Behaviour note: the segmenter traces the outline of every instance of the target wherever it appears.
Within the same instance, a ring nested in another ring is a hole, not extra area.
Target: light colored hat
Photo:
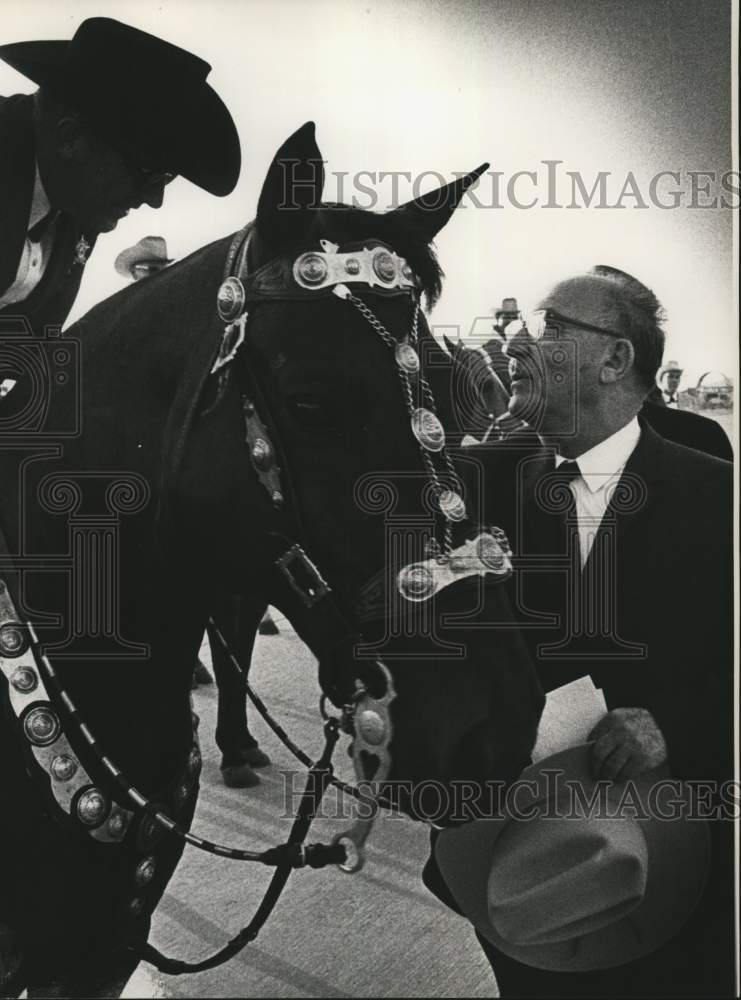
[[[677,372],[682,375],[683,370],[676,361],[669,361],[661,367],[657,376],[658,381],[660,382],[664,375],[673,372]]]
[[[114,266],[117,273],[126,278],[135,278],[134,267],[138,265],[158,265],[163,267],[172,262],[173,259],[167,256],[167,247],[165,239],[159,236],[146,236],[133,246],[126,249],[119,254],[114,262]]]
[[[648,955],[674,936],[693,912],[706,883],[710,856],[709,830],[704,819],[666,818],[670,810],[691,809],[690,788],[673,780],[663,796],[655,791],[666,774],[656,770],[625,783],[598,782],[592,777],[589,760],[592,743],[565,750],[527,768],[518,780],[531,783],[528,796],[516,796],[518,815],[478,820],[441,832],[434,848],[439,868],[460,909],[489,941],[505,954],[529,966],[558,971],[584,971],[614,967]],[[619,804],[628,791],[634,793],[629,803]],[[586,808],[593,794],[599,806]]]

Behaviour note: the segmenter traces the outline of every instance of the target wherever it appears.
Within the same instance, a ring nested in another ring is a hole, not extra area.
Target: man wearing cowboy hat
[[[676,361],[669,361],[660,368],[657,377],[657,383],[661,390],[661,401],[665,406],[675,409],[679,409],[678,398],[678,390],[683,370]]]
[[[560,763],[567,776],[581,776],[581,793],[589,799],[596,778],[616,785],[619,795],[630,779],[639,806],[650,798],[654,785],[668,775],[682,783],[677,800],[687,797],[687,781],[706,783],[706,804],[718,806],[723,783],[733,779],[733,676],[732,465],[662,438],[639,413],[658,370],[664,344],[660,305],[651,291],[631,276],[605,265],[558,283],[519,329],[508,328],[506,352],[512,365],[509,416],[523,419],[540,434],[541,444],[520,451],[516,438],[481,455],[493,502],[484,515],[507,530],[520,564],[512,582],[514,601],[544,689],[551,690],[586,675],[603,694],[608,711],[590,733],[591,743]],[[733,829],[728,819],[711,822],[708,861],[693,831],[678,821],[659,829],[593,825],[568,819],[512,823],[511,815],[502,822],[482,820],[438,837],[437,860],[425,873],[428,886],[474,922],[499,982],[502,997],[734,996],[733,992]],[[682,864],[655,867],[657,837],[668,836],[661,851]],[[707,886],[697,883],[696,873],[707,866]],[[510,498],[501,487],[508,480],[514,483]],[[521,777],[539,779],[539,769]]]
[[[159,236],[147,236],[138,241],[134,246],[127,248],[118,254],[114,262],[114,267],[117,273],[127,279],[136,281],[155,274],[169,265],[173,259],[168,257],[166,240]]]
[[[215,195],[227,195],[235,186],[240,170],[240,147],[234,124],[226,107],[205,80],[211,67],[197,56],[149,34],[109,18],[90,18],[81,24],[71,41],[21,42],[0,46],[0,58],[39,85],[37,94],[0,97],[0,316],[24,317],[39,337],[47,325],[62,325],[78,292],[85,262],[99,233],[110,232],[129,211],[144,204],[160,208],[166,184],[178,174]]]

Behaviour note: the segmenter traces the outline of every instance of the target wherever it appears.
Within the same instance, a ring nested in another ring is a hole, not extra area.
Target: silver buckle
[[[276,564],[299,596],[306,607],[312,607],[322,598],[330,593],[331,589],[324,579],[316,566],[309,558],[297,542],[282,556],[276,560]],[[302,580],[296,574],[296,563],[298,565]]]

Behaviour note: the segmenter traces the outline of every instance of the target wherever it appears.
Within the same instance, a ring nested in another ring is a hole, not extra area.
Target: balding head
[[[617,316],[618,330],[633,343],[635,351],[635,369],[647,391],[655,385],[655,377],[661,363],[665,346],[665,333],[663,327],[665,312],[655,294],[646,286],[629,274],[606,265],[596,265],[589,276],[606,283],[606,290],[611,288],[613,308]]]
[[[602,265],[557,283],[537,306],[548,314],[542,340],[533,339],[527,329],[511,338],[506,349],[513,363],[513,396],[510,410],[531,422],[534,416],[539,430],[559,440],[570,434],[574,447],[603,438],[620,427],[638,411],[648,390],[652,387],[663,354],[664,336],[661,326],[661,307],[652,292],[627,273]]]

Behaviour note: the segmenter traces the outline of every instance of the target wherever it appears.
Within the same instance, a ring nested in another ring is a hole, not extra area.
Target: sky
[[[446,277],[443,295],[429,322],[472,343],[488,339],[491,310],[505,296],[516,296],[524,309],[532,308],[552,282],[600,262],[624,269],[651,287],[666,308],[667,355],[685,368],[685,387],[708,369],[736,373],[738,330],[733,284],[733,209],[699,207],[720,194],[720,175],[732,169],[731,4],[722,0],[497,0],[478,3],[471,0],[310,0],[96,0],[2,0],[3,41],[70,37],[84,17],[113,16],[194,51],[214,66],[209,80],[232,111],[243,146],[243,174],[233,194],[218,200],[179,178],[169,187],[163,209],[140,208],[102,238],[90,260],[70,322],[126,282],[112,268],[117,253],[146,235],[164,235],[171,256],[179,257],[240,227],[253,216],[264,174],[276,148],[304,121],[313,119],[328,174],[326,197],[337,198],[340,171],[344,198],[381,211],[392,205],[395,182],[402,202],[488,160],[492,167],[475,192],[479,204],[462,206],[436,241]],[[34,85],[0,62],[0,93],[32,92]],[[605,197],[586,207],[567,172],[578,173],[588,192],[605,171]],[[656,186],[656,199],[679,207],[660,208],[651,201],[650,180],[661,171],[679,172],[679,180],[665,175]],[[691,171],[714,171],[716,183],[696,178],[693,208]],[[553,161],[558,183],[549,191],[547,161]],[[377,175],[394,171],[397,182]],[[736,206],[739,195],[724,194]],[[378,192],[371,207],[369,188]]]

